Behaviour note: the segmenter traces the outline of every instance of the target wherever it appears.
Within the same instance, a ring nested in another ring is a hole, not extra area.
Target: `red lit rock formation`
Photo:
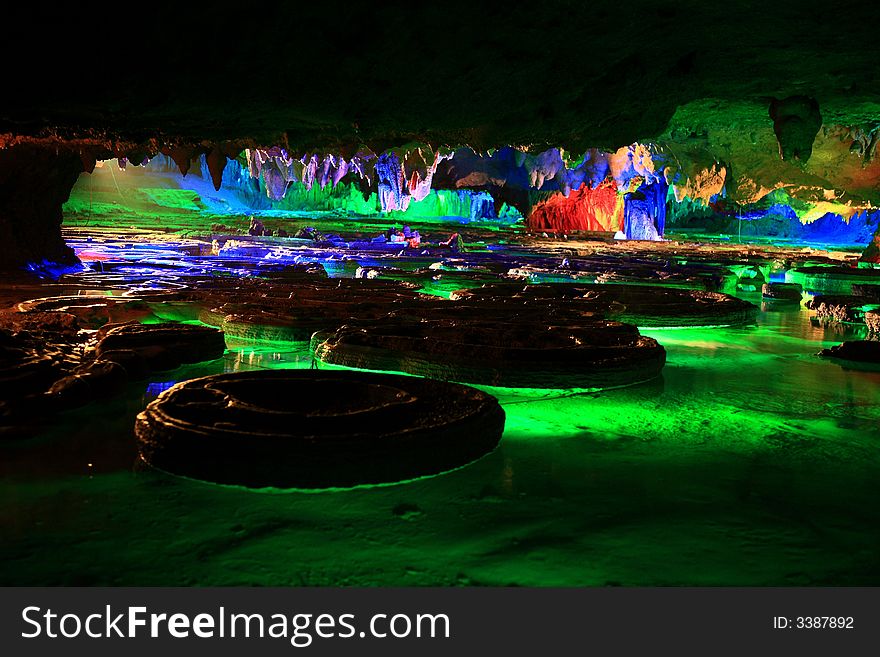
[[[531,213],[528,218],[529,230],[562,233],[577,231],[594,231],[615,232],[623,230],[624,216],[624,202],[623,195],[618,193],[615,183],[608,181],[593,189],[585,183],[578,189],[571,191],[567,197],[560,192],[546,193],[538,193],[534,195],[540,198],[532,207]]]

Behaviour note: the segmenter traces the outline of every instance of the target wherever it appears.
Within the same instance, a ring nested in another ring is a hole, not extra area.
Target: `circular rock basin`
[[[47,353],[36,349],[18,345],[6,340],[6,335],[0,333],[0,402],[17,397],[44,391],[61,375],[58,358],[52,353]]]
[[[849,295],[853,293],[853,286],[880,285],[880,269],[839,266],[803,266],[788,271],[785,275],[786,282],[800,283],[804,289],[833,294]]]
[[[274,280],[299,281],[308,281],[316,278],[321,279],[328,279],[328,274],[324,267],[319,263],[297,263],[293,264],[280,265],[278,268],[272,268],[264,267],[264,271],[261,272],[262,276]]]
[[[864,323],[866,311],[877,308],[880,303],[870,300],[865,297],[850,295],[816,295],[805,304],[807,308],[815,311],[817,318],[827,320],[851,323]]]
[[[108,323],[117,323],[146,318],[152,314],[147,304],[139,299],[128,296],[114,296],[91,294],[37,298],[17,304],[17,311],[24,313],[51,312],[63,312],[76,316],[83,327],[96,328]]]
[[[172,369],[186,363],[195,363],[219,358],[224,354],[226,346],[223,333],[213,328],[204,326],[168,323],[154,324],[126,323],[128,324],[109,325],[99,330],[95,354],[100,358],[108,354],[122,352],[133,352],[141,358],[148,370],[157,371]]]
[[[491,284],[476,289],[456,291],[451,298],[472,303],[497,302],[503,299],[517,299],[524,304],[540,304],[549,305],[568,304],[613,320],[634,324],[640,327],[686,327],[739,325],[753,322],[759,309],[751,303],[723,293],[657,286],[629,285],[554,284],[521,286],[506,284]]]
[[[336,328],[354,317],[382,315],[403,304],[423,298],[413,286],[390,281],[379,283],[367,280],[323,280],[304,282],[300,281],[251,279],[219,279],[200,281],[192,288],[180,290],[140,290],[137,295],[147,301],[150,311],[158,318],[170,321],[198,320],[222,329],[228,335],[248,339],[295,342],[306,342],[316,330]]]
[[[852,286],[852,295],[859,296],[871,301],[880,302],[880,285],[860,283],[854,283]]]
[[[388,316],[397,320],[448,320],[465,324],[477,321],[484,323],[537,322],[576,325],[584,322],[591,323],[603,318],[601,313],[592,312],[576,304],[564,304],[522,303],[516,299],[501,299],[475,303],[440,301],[433,303],[423,303],[416,307],[404,306],[391,311]],[[365,323],[376,323],[369,321]]]
[[[311,345],[317,358],[328,363],[363,369],[399,371],[438,379],[505,387],[536,388],[611,388],[639,383],[658,377],[665,363],[665,350],[654,339],[642,336],[636,327],[615,322],[596,320],[576,323],[520,320],[511,322],[493,321],[468,321],[432,320],[420,322],[403,320],[345,326],[332,333],[316,333]]]
[[[400,288],[369,289],[359,290],[346,287],[329,287],[324,289],[298,289],[290,293],[290,298],[259,297],[226,303],[200,313],[199,317],[202,322],[222,328],[227,335],[248,339],[296,342],[308,341],[314,332],[322,330],[332,330],[354,319],[374,319],[400,308],[415,310],[431,301],[411,290]]]
[[[142,459],[157,468],[180,475],[214,482],[251,487],[324,488],[395,482],[438,473],[467,464],[492,451],[499,442],[504,426],[504,412],[493,396],[467,386],[406,376],[339,371],[276,370],[225,374],[196,379],[177,384],[160,395],[137,417],[135,429]]]
[[[795,283],[764,283],[762,286],[762,295],[764,299],[776,301],[796,302],[800,302],[802,298],[802,285]]]

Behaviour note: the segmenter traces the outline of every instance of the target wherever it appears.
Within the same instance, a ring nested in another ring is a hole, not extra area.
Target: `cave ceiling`
[[[139,8],[133,16],[126,7],[68,4],[22,16],[1,44],[6,65],[0,133],[31,136],[98,137],[136,142],[247,140],[261,145],[345,152],[364,145],[377,152],[412,141],[487,149],[509,144],[537,150],[556,145],[574,153],[593,147],[612,149],[634,142],[665,139],[692,145],[720,122],[742,129],[709,146],[722,158],[774,130],[771,104],[792,97],[808,98],[818,114],[793,118],[807,130],[812,122],[869,132],[880,123],[880,68],[877,64],[878,9],[867,2],[630,2],[353,4],[308,3],[219,6],[184,3]]]

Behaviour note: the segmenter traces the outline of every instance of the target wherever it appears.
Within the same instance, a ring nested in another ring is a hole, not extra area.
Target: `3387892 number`
[[[795,627],[799,629],[853,629],[853,617],[815,616],[811,617],[797,617],[795,623]]]

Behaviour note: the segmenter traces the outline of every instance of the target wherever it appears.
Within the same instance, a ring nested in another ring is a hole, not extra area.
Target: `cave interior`
[[[150,7],[150,23],[122,24],[118,13],[70,5],[37,15],[24,8],[0,44],[5,65],[0,123],[0,418],[3,585],[439,585],[443,586],[870,585],[880,584],[880,451],[880,86],[878,9],[863,2],[654,2],[633,0],[618,5],[563,2],[547,5],[431,3],[403,10],[389,2],[334,9],[317,3],[209,10],[193,4]]]

